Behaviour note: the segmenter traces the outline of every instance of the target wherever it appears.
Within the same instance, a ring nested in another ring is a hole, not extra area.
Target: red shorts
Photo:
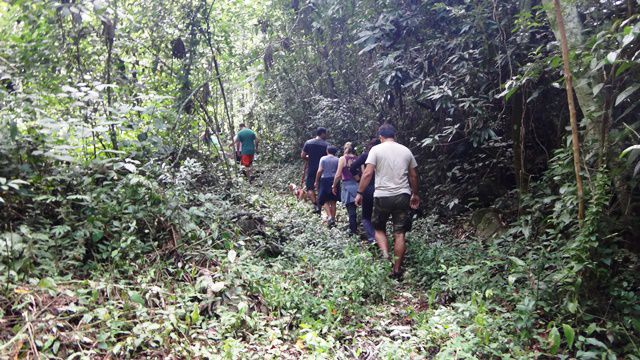
[[[249,167],[251,166],[254,158],[254,155],[247,155],[243,154],[242,156],[241,154],[241,158],[240,162],[242,166]]]

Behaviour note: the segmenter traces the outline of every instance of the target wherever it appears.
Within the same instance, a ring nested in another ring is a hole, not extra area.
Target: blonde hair
[[[354,150],[353,147],[352,142],[346,142],[343,147],[344,152],[345,156],[347,154],[353,154]]]

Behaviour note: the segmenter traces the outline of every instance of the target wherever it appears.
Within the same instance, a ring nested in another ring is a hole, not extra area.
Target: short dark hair
[[[385,138],[395,138],[396,132],[396,130],[394,126],[390,124],[386,123],[382,125],[381,125],[378,130],[378,136],[381,136]]]
[[[366,146],[366,151],[368,151],[375,146],[380,144],[380,140],[377,138],[372,138]]]
[[[320,136],[327,133],[327,132],[326,128],[322,127],[318,127],[316,131],[316,135],[319,136]]]
[[[327,149],[327,153],[334,155],[337,153],[338,149],[334,146],[328,146]]]
[[[245,127],[247,126],[243,123],[240,123],[239,126],[241,128]]]

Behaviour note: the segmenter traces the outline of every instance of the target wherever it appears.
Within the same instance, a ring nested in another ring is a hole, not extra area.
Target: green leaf
[[[233,263],[235,260],[237,256],[237,252],[233,249],[229,251],[228,255],[228,259],[230,263]]]
[[[11,181],[10,182],[10,183],[22,185],[29,185],[29,182],[19,179],[15,179]]]
[[[143,297],[138,292],[134,291],[129,291],[128,294],[131,301],[139,304],[143,306],[145,305],[145,301]]]
[[[94,231],[92,235],[92,239],[94,242],[99,240],[103,238],[104,234],[103,231],[99,231],[98,229],[98,231]]]
[[[631,62],[625,62],[621,64],[620,65],[616,71],[615,76],[618,77],[623,73],[630,68],[631,68],[632,64]]]
[[[463,267],[459,270],[459,273],[463,273],[469,271],[469,270],[473,270],[479,267],[475,265],[467,265]]]
[[[509,285],[513,285],[517,279],[521,277],[523,275],[521,274],[510,274],[508,277],[508,281]]]
[[[633,104],[627,107],[625,111],[621,115],[616,118],[615,122],[616,122],[633,112],[634,110],[640,102],[634,102]]]
[[[634,150],[640,150],[640,145],[634,145],[627,148],[620,154],[619,158],[623,158],[625,156],[630,152]]]
[[[53,343],[56,339],[54,336],[50,336],[48,340],[45,343],[42,348],[44,350],[46,350],[50,348]]]
[[[217,283],[213,283],[210,288],[211,290],[212,291],[217,293],[224,289],[226,284],[224,283],[226,282],[215,282]]]
[[[557,328],[557,327],[554,326],[551,330],[548,337],[550,348],[549,346],[549,350],[552,354],[556,354],[558,350],[561,343],[561,339],[560,334]]]
[[[18,135],[18,131],[17,122],[13,121],[10,121],[9,126],[10,124],[10,136],[12,140],[15,140]]]
[[[619,105],[620,103],[626,99],[637,90],[640,88],[640,84],[636,84],[631,86],[630,86],[618,95],[615,102],[615,106]]]
[[[190,316],[191,318],[192,324],[196,324],[200,317],[199,312],[199,307],[197,303],[194,303],[194,308]]]
[[[503,92],[497,95],[496,94],[496,98],[504,97],[504,101],[507,102],[513,95],[519,91],[520,87],[519,86],[515,86],[511,88],[503,91]]]
[[[59,349],[61,344],[60,341],[56,340],[53,345],[52,350],[53,353],[56,354],[58,353]]]
[[[526,267],[526,263],[522,260],[518,258],[513,256],[509,256],[509,259],[513,261],[516,265],[522,267]]]
[[[601,90],[605,84],[604,83],[600,83],[593,87],[592,92],[593,90],[593,95],[596,96]]]
[[[628,33],[623,37],[622,46],[623,47],[627,46],[629,44],[635,40],[636,36],[636,34],[632,32],[631,32],[629,33]],[[625,33],[626,33],[626,27],[625,29]],[[632,27],[627,27],[627,28],[631,28]]]
[[[128,163],[124,163],[123,166],[126,169],[130,172],[132,173],[136,173],[137,171],[137,169],[135,165]]]
[[[608,348],[605,344],[598,340],[594,338],[586,338],[586,343],[603,348],[604,349],[608,349]]]
[[[372,50],[380,44],[373,42],[375,43],[370,44],[363,49],[359,52],[359,55],[363,55],[361,54],[368,52]]]
[[[580,359],[586,359],[584,360],[593,359],[598,359],[598,353],[597,353],[593,351],[586,351],[588,352],[582,351],[578,351],[576,354],[577,358]]]
[[[45,155],[54,159],[57,160],[64,162],[73,162],[76,160],[71,156],[67,155],[51,154],[45,154]]]
[[[41,279],[38,284],[38,287],[51,290],[56,290],[57,288],[55,281],[51,278],[50,277],[46,277],[46,278]]]
[[[566,324],[562,324],[563,331],[565,339],[567,340],[568,348],[571,349],[574,343],[575,339],[575,333],[574,329],[570,326]]]

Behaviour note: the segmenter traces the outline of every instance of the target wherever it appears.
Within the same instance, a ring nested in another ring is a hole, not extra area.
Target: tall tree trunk
[[[214,130],[214,134],[222,152],[222,161],[224,165],[225,169],[225,176],[229,182],[232,177],[232,172],[226,159],[224,155],[225,154],[224,150],[224,146],[218,132]],[[205,122],[208,128],[212,128],[219,129],[220,125],[217,118],[212,118],[209,113],[207,109],[205,104],[198,100],[198,102],[205,116]]]
[[[215,1],[213,1],[210,6],[204,17],[206,28],[201,30],[201,34],[205,37],[208,46],[210,50],[212,60],[216,76],[223,102],[224,109],[229,129],[229,134],[231,142],[233,145],[235,134],[233,124],[230,114],[229,107],[225,90],[216,55],[219,51],[214,47],[211,32],[211,15]],[[206,0],[203,0],[203,4],[206,4]]]
[[[594,97],[590,83],[598,84],[602,79],[591,78],[586,74],[576,73],[574,89],[580,108],[585,119],[587,128],[584,139],[586,144],[595,144],[601,139],[602,119],[601,113],[602,109],[602,99],[599,97]],[[578,10],[574,1],[566,1],[556,4],[556,0],[545,0],[543,1],[551,27],[557,40],[562,42],[562,36],[558,24],[557,16],[562,16],[567,47],[569,52],[575,51],[584,45],[583,26],[578,14]],[[557,5],[560,10],[555,9]]]
[[[578,214],[578,218],[582,224],[584,217],[584,206],[583,185],[580,170],[580,146],[578,134],[577,117],[574,100],[573,81],[570,66],[569,49],[560,2],[559,0],[553,0],[556,16],[557,28],[560,36],[561,42],[563,62],[563,67],[565,79],[572,134],[572,140],[574,167],[576,179],[578,201],[579,205]]]
[[[231,139],[232,144],[235,134],[232,120],[231,119],[227,98],[224,87],[221,74],[219,68],[217,60],[212,47],[212,58],[216,75],[220,89],[221,94],[223,101],[224,108],[229,128],[229,132]]]
[[[112,79],[113,47],[115,38],[116,24],[116,20],[105,19],[103,22],[103,34],[107,51],[107,56],[105,66],[105,84],[110,85]],[[107,107],[106,112],[107,118],[111,122],[111,118],[113,99],[113,91],[111,85],[106,88],[107,94]],[[110,135],[113,149],[118,150],[117,134],[115,124],[110,124]]]
[[[513,125],[512,140],[513,138],[513,155],[514,153],[513,164],[516,178],[516,182],[521,194],[524,194],[528,192],[528,180],[526,175],[525,158],[525,149],[524,144],[525,136],[524,121],[526,114],[526,101],[524,89],[512,96],[511,105],[511,113]]]

